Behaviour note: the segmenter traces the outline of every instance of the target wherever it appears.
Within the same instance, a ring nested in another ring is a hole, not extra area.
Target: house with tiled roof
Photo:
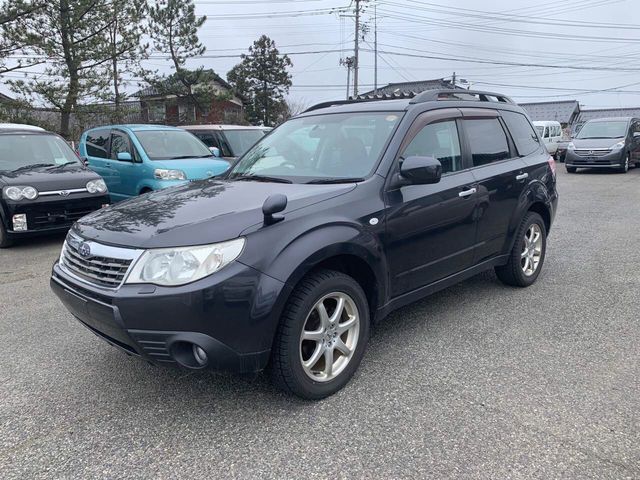
[[[377,91],[372,90],[358,95],[359,98],[366,98],[379,97],[381,98],[399,96],[397,97],[408,96],[412,96],[424,91],[438,89],[461,89],[461,87],[454,86],[451,81],[444,79],[434,79],[432,80],[426,80],[407,82],[390,83],[377,89]]]

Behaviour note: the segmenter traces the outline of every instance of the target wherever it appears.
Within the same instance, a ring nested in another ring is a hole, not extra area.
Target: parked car
[[[571,140],[570,138],[563,136],[561,140],[558,142],[555,157],[556,160],[560,162],[564,162],[565,160],[567,148]]]
[[[581,128],[568,145],[565,160],[566,171],[574,174],[578,168],[612,168],[622,173],[626,173],[631,165],[640,166],[640,118],[620,117],[618,118],[606,118],[589,120]]]
[[[233,161],[241,156],[259,140],[266,134],[265,130],[261,127],[233,125],[194,125],[192,126],[184,126],[183,128],[195,135],[209,147],[216,150],[217,156]]]
[[[522,109],[507,97],[494,93],[434,89],[411,99],[323,103],[284,123],[250,149],[223,178],[200,181],[141,197],[82,219],[72,229],[52,270],[51,287],[74,316],[96,334],[128,353],[162,365],[180,365],[185,368],[251,372],[267,367],[279,387],[305,398],[318,399],[336,392],[348,382],[364,355],[371,324],[396,309],[493,267],[504,284],[525,287],[535,283],[545,261],[546,238],[555,215],[557,202],[555,166]]]
[[[562,138],[562,129],[560,123],[556,121],[534,121],[533,123],[544,143],[548,152],[555,157],[557,151],[558,145]]]
[[[0,248],[8,247],[16,240],[32,235],[56,232],[68,230],[72,223],[85,215],[109,204],[107,188],[103,180],[83,165],[62,137],[35,127],[15,124],[9,127],[3,125],[0,129],[0,189],[2,194],[0,200]]]
[[[0,130],[9,129],[14,130],[16,129],[25,130],[46,131],[43,128],[36,126],[26,124],[8,123],[0,123]]]
[[[105,180],[114,202],[190,181],[212,177],[225,172],[230,166],[229,162],[218,158],[196,137],[180,128],[156,125],[115,125],[90,129],[82,134],[79,145],[79,153],[82,158],[86,159],[88,166]]]

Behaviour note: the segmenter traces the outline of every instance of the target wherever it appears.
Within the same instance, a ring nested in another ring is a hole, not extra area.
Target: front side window
[[[383,112],[330,114],[295,118],[281,125],[269,135],[264,137],[246,153],[229,174],[229,179],[241,176],[261,176],[280,177],[289,181],[300,183],[323,181],[340,181],[340,179],[363,178],[371,174],[378,161],[384,147],[401,118],[401,112]]]
[[[205,144],[189,132],[177,129],[175,130],[147,130],[137,131],[135,134],[147,155],[150,160],[173,160],[211,157],[212,154]]]
[[[110,158],[116,160],[118,153],[129,153],[133,158],[133,152],[131,151],[129,139],[125,134],[119,133],[113,133],[111,139],[111,145]]]
[[[442,170],[443,174],[454,172],[463,169],[459,138],[455,120],[449,120],[427,125],[416,135],[403,152],[402,157],[406,158],[410,156],[427,156],[436,158],[442,165]]]
[[[480,166],[510,158],[509,148],[505,132],[497,118],[492,118],[488,119],[471,119],[463,120],[471,151],[473,166]]]
[[[618,138],[626,136],[628,123],[625,121],[619,121],[616,120],[612,121],[590,121],[584,124],[575,138],[582,139],[596,139],[600,138],[609,139]]]
[[[502,111],[501,114],[510,132],[519,154],[522,156],[530,155],[539,149],[540,145],[536,133],[530,123],[524,115],[519,113],[507,111]]]
[[[49,166],[53,167],[70,164],[80,164],[74,152],[63,139],[55,135],[45,134],[41,135],[27,134],[5,134],[0,136],[0,171],[11,171],[33,165],[37,165],[45,167]]]
[[[86,147],[87,155],[91,157],[104,158],[108,158],[108,146],[110,131],[106,129],[104,130],[96,130],[88,132],[86,138]]]

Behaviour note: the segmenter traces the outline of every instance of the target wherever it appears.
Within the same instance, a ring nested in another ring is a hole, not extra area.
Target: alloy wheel
[[[300,359],[303,369],[307,375],[315,381],[324,382],[332,380],[344,370],[353,356],[358,343],[358,339],[360,331],[360,316],[354,300],[344,292],[331,292],[317,301],[309,313],[304,323],[300,338]]]
[[[542,255],[543,242],[542,241],[542,231],[540,227],[537,223],[532,223],[527,230],[524,237],[523,248],[521,255],[521,267],[526,276],[532,276],[536,271],[540,262]]]

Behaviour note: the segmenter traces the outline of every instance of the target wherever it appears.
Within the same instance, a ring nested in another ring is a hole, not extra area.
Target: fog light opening
[[[26,231],[28,227],[27,224],[27,219],[26,214],[17,214],[12,216],[13,231]]]
[[[205,366],[208,362],[208,358],[206,352],[202,348],[195,344],[193,344],[192,349],[194,357],[197,363],[201,366]]]

